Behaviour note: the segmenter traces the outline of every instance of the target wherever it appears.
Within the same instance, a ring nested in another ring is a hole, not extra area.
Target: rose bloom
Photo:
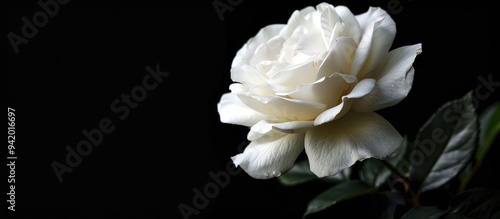
[[[310,164],[310,170],[319,177],[330,176],[353,165],[357,161],[369,158],[383,159],[394,152],[404,140],[399,132],[386,120],[374,111],[395,105],[404,99],[411,89],[414,76],[413,63],[417,55],[421,53],[421,44],[405,46],[390,50],[396,33],[396,25],[388,13],[379,7],[369,7],[367,12],[355,16],[346,6],[335,6],[322,2],[315,7],[307,7],[293,13],[286,24],[275,24],[264,27],[254,37],[250,38],[236,54],[231,64],[231,78],[234,83],[229,86],[230,92],[223,94],[217,106],[221,122],[251,127],[247,137],[250,143],[243,152],[231,158],[235,165],[239,166],[254,178],[265,179],[279,176],[292,167],[298,157],[304,149]]]

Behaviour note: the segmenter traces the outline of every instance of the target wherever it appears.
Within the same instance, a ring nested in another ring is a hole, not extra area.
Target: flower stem
[[[397,175],[399,177],[403,179],[404,181],[409,182],[409,179],[405,176],[400,173],[394,166],[385,160],[381,160],[384,165],[393,173]]]
[[[420,194],[419,192],[416,193],[411,189],[410,184],[410,179],[402,174],[391,164],[385,160],[381,160],[382,162],[390,171],[398,176],[404,185],[404,191],[407,196],[407,201],[413,206],[419,206],[420,204],[420,196],[419,198]]]

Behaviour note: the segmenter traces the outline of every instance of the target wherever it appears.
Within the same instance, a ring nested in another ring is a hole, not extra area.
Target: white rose
[[[237,52],[231,66],[231,78],[234,82],[229,88],[231,92],[223,94],[217,106],[221,122],[251,127],[247,137],[250,143],[242,153],[232,157],[234,164],[239,166],[254,178],[265,179],[278,176],[292,167],[296,159],[304,149],[310,164],[311,171],[319,177],[334,175],[340,171],[351,166],[357,161],[372,157],[382,159],[394,152],[400,145],[403,139],[396,129],[387,121],[374,111],[397,104],[406,97],[411,88],[414,75],[413,61],[421,51],[421,44],[401,47],[390,51],[396,32],[395,23],[387,12],[377,7],[370,7],[368,11],[355,17],[347,7],[321,3],[315,7],[308,7],[294,12],[286,24],[275,24],[264,27]]]

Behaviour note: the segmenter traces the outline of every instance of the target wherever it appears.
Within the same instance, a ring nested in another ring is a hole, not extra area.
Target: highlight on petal
[[[249,65],[244,64],[242,65],[233,67],[230,71],[231,75],[231,80],[234,82],[239,82],[245,85],[250,86],[254,86],[262,84],[266,82],[267,78],[262,74],[261,74]]]
[[[360,39],[360,35],[362,34],[358,21],[352,12],[346,7],[342,5],[340,5],[335,7],[336,13],[340,16],[343,23],[345,27],[344,30],[343,36],[349,37],[353,39],[356,43],[356,44],[359,43]]]
[[[328,107],[331,107],[337,105],[341,99],[340,97],[351,87],[351,85],[357,81],[356,77],[348,75],[338,73],[334,73],[328,77],[324,77],[318,80],[313,83],[305,84],[298,86],[295,90],[291,92],[281,93],[275,93],[278,95],[282,95],[291,97],[295,99],[304,100],[308,100],[324,104]]]
[[[321,3],[316,7],[320,13],[321,19],[321,26],[322,38],[325,44],[326,48],[329,48],[333,38],[337,38],[336,37],[334,33],[334,27],[338,26],[337,28],[341,26],[343,27],[340,22],[341,22],[341,19],[334,8],[333,5],[326,3]]]
[[[351,70],[351,74],[357,76],[363,67],[363,66],[368,59],[370,55],[370,49],[371,51],[373,37],[375,30],[382,22],[384,18],[382,17],[381,17],[377,19],[372,23],[371,23],[363,33],[362,37],[354,54],[354,56]]]
[[[331,176],[336,174],[340,171],[353,165],[356,161],[360,161],[367,158],[372,158],[383,159],[394,152],[400,145],[403,139],[399,133],[389,122],[379,115],[373,112],[365,113],[359,113],[351,111],[338,120],[315,127],[306,132],[305,141],[305,149],[310,165],[311,171],[319,177]]]
[[[263,137],[267,137],[272,136],[278,135],[274,132],[285,133],[300,133],[304,132],[313,126],[313,121],[299,121],[277,122],[272,122],[267,120],[263,120],[252,126],[247,136],[247,140],[253,141],[257,140]]]
[[[374,111],[395,105],[402,101],[408,94],[412,86],[414,75],[414,69],[412,66],[416,56],[422,52],[421,44],[416,44],[414,45],[401,47],[394,50],[389,53],[388,61],[384,69],[378,75],[373,75],[377,81],[374,90],[369,95],[354,101],[353,108],[355,111],[366,112]]]
[[[230,93],[226,93],[222,95],[220,102],[217,104],[217,108],[220,118],[221,122],[231,124],[241,125],[250,127],[262,120],[271,118],[270,116],[258,112],[252,109],[247,106],[238,98],[236,94]]]
[[[244,152],[232,157],[233,162],[235,166],[240,167],[251,176],[258,179],[267,179],[279,176],[284,172],[291,168],[295,162],[296,159],[304,149],[304,139],[305,133],[298,133],[296,134],[286,134],[280,138],[269,140],[268,139],[261,141],[262,140],[253,141],[245,148]]]
[[[310,6],[308,6],[303,9],[294,11],[291,16],[288,20],[286,26],[281,30],[279,34],[280,36],[285,38],[286,39],[290,38],[290,37],[295,30],[297,28],[305,23],[306,23],[305,17],[309,14],[313,13],[315,11],[314,7]]]
[[[259,96],[248,94],[238,94],[238,96],[243,103],[256,111],[260,112],[267,115],[273,115],[274,118],[286,120],[297,121],[303,121],[312,120],[326,108],[326,105],[319,103],[311,101],[300,100],[296,100],[278,96]]]
[[[351,107],[353,100],[360,98],[370,93],[373,89],[375,85],[375,79],[364,79],[357,84],[349,94],[342,97],[342,102],[336,106],[329,109],[323,112],[315,118],[314,123],[317,126],[326,123],[330,122],[341,117],[348,112]]]
[[[396,32],[396,27],[394,22],[388,14],[384,12],[382,16],[375,19],[366,29],[364,33],[354,56],[352,74],[356,75],[360,78],[371,77],[371,74],[380,70],[384,65],[386,61],[388,53],[392,45]]]
[[[273,37],[267,41],[259,45],[254,52],[253,56],[250,61],[250,65],[253,66],[257,66],[259,63],[267,61],[272,61],[276,59],[276,58],[279,54],[280,50],[283,45],[284,41],[285,40],[278,35]]]
[[[358,47],[356,51],[351,74],[358,76],[359,79],[371,76],[369,75],[383,67],[388,53],[392,45],[396,32],[396,26],[394,21],[386,11],[378,7],[370,7],[368,11],[360,15],[356,16],[363,34]]]
[[[306,34],[305,34],[301,37],[296,45],[296,50],[301,53],[309,55],[313,55],[319,52],[321,52],[327,49],[327,48],[324,43],[323,40],[322,34],[319,27],[316,27],[316,23],[314,22],[309,22],[304,26],[307,30]],[[319,26],[319,20],[317,25]],[[317,16],[313,16],[311,17],[315,17]]]
[[[302,26],[298,26],[297,28],[293,30],[290,37],[286,38],[282,46],[279,57],[277,58],[279,62],[275,66],[271,67],[267,74],[270,77],[279,72],[283,70],[290,65],[303,63],[305,60],[309,60],[310,56],[300,53],[297,49],[297,45],[299,42],[308,32],[306,28]]]
[[[263,28],[257,33],[255,37],[250,38],[243,46],[243,47],[238,50],[232,62],[231,67],[232,67],[244,64],[249,64],[252,57],[257,47],[264,43],[268,40],[278,35],[285,26],[284,24],[273,24],[267,26]]]
[[[351,71],[351,66],[353,59],[354,53],[356,50],[356,42],[351,38],[344,37],[340,37],[335,40],[332,46],[329,50],[325,58],[319,67],[317,72],[316,79],[323,77],[327,77],[331,75],[336,72],[345,74],[349,74]]]
[[[381,26],[389,32],[395,31],[395,26],[394,28],[395,23],[391,17],[386,11],[379,7],[376,7],[370,6],[367,12],[360,14],[355,16],[358,21],[361,31],[364,32],[367,28],[369,26],[376,20],[382,17],[384,17],[384,22]]]
[[[229,90],[232,91],[230,92],[235,94],[239,93],[248,92],[249,88],[247,86],[240,83],[232,83],[231,85],[230,83]]]
[[[302,84],[307,83],[313,82],[315,77],[314,62],[310,60],[309,62],[294,66],[290,66],[279,72],[273,75],[268,81],[268,83],[280,85],[290,87],[295,87]]]

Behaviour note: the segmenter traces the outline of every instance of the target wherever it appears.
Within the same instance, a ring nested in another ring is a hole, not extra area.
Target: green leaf
[[[500,131],[500,101],[488,107],[480,116],[479,121],[479,144],[477,150],[475,154],[475,162],[468,165],[462,172],[460,178],[460,191],[463,191],[465,189],[475,173],[479,170],[483,160],[497,136]]]
[[[320,178],[319,179],[319,180],[331,183],[338,183],[349,180],[350,178],[351,173],[351,169],[350,167],[344,169],[337,174],[332,176],[328,176]]]
[[[449,210],[450,214],[459,215],[463,215],[467,217],[478,218],[500,218],[500,191],[496,190],[489,189],[483,188],[476,188],[474,189],[470,189],[456,195],[451,201]]]
[[[361,167],[360,174],[360,179],[364,182],[368,184],[373,186],[378,187],[383,184],[390,174],[391,173],[387,168],[382,162],[382,161],[374,158],[370,158],[363,161],[363,166]]]
[[[422,206],[418,207],[415,207],[411,209],[402,216],[401,219],[436,219],[446,214],[447,212],[443,210],[438,209],[437,207],[431,206]]]
[[[360,179],[364,182],[368,184],[373,186],[378,187],[384,183],[390,175],[392,171],[397,171],[396,174],[400,175],[401,171],[397,170],[396,167],[400,163],[403,156],[406,152],[407,148],[407,143],[408,141],[406,137],[405,137],[403,142],[399,148],[391,155],[386,158],[387,163],[385,164],[379,159],[371,158],[367,159],[363,161],[363,165],[360,171]],[[391,166],[394,168],[389,169],[386,164]]]
[[[448,102],[438,109],[436,113],[422,126],[405,160],[410,169],[411,189],[416,192],[435,189],[447,183],[459,173],[470,161],[477,146],[478,124],[477,115],[472,103],[472,92],[468,92],[463,98]]]
[[[305,183],[314,180],[321,180],[327,182],[334,183],[338,183],[349,179],[351,170],[347,168],[343,170],[334,176],[330,176],[319,178],[312,172],[310,170],[309,164],[307,159],[299,161],[290,169],[281,175],[278,179],[280,183],[286,186],[292,186]]]
[[[360,181],[347,181],[339,184],[325,191],[314,198],[308,204],[306,212],[304,213],[304,217],[310,214],[318,212],[326,209],[339,202],[354,198],[366,194],[376,191],[376,189]]]
[[[299,161],[290,169],[281,175],[278,179],[280,183],[287,186],[291,186],[300,184],[308,182],[319,178],[316,175],[310,171],[309,164],[307,159],[304,160],[300,161]]]
[[[408,148],[409,142],[406,135],[405,137],[404,135],[403,141],[400,147],[391,155],[386,158],[386,159],[391,165],[396,167],[397,166],[402,162],[401,160],[408,152]]]
[[[500,132],[500,101],[488,107],[481,115],[479,120],[480,124],[479,147],[476,153],[476,161],[481,162],[484,158],[491,145],[497,136]]]

